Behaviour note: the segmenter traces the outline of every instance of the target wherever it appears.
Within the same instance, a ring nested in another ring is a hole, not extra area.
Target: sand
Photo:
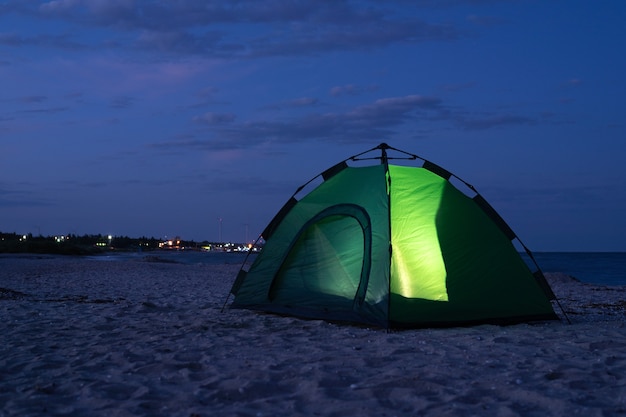
[[[72,415],[79,416],[415,416],[626,416],[626,288],[585,285],[559,273],[548,277],[572,323],[561,321],[505,326],[482,326],[388,332],[384,330],[262,314],[245,310],[221,309],[239,266],[233,265],[187,265],[136,260],[112,261],[44,256],[0,256],[0,416]]]

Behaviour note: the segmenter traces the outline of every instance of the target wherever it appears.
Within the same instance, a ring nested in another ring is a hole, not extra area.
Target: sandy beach
[[[239,265],[185,265],[144,259],[111,261],[31,255],[0,256],[0,417],[52,415],[89,416],[351,416],[626,416],[626,288],[586,285],[561,274],[547,275],[571,322],[558,321],[508,326],[485,326],[395,331],[276,316],[244,310],[221,310]]]

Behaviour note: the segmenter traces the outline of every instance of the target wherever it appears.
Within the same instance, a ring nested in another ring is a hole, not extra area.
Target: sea
[[[208,251],[168,250],[158,250],[160,251],[136,252],[114,252],[110,254],[88,256],[89,259],[104,261],[123,260],[127,260],[131,259],[170,263],[214,265],[243,265],[244,262],[252,262],[258,253],[237,252]]]
[[[555,272],[561,272],[574,277],[583,282],[604,285],[626,285],[626,252],[534,252],[533,255],[539,267],[544,273]],[[158,252],[152,252],[106,255],[91,257],[100,260],[109,260],[133,257],[139,258],[144,257],[151,258],[156,261],[181,263],[186,264],[195,264],[218,265],[222,264],[237,265],[242,265],[248,254],[241,252],[221,252],[173,251],[162,251]],[[253,253],[247,258],[247,262],[253,261],[257,255]]]
[[[626,285],[626,252],[534,252],[533,255],[540,268],[544,273],[549,272],[561,272],[576,278],[580,281],[594,284],[609,285]]]

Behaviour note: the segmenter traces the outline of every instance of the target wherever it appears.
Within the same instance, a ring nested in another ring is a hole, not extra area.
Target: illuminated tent
[[[244,263],[231,290],[235,296],[232,306],[303,317],[378,325],[384,327],[442,326],[476,323],[508,323],[557,318],[550,302],[554,296],[538,266],[534,274],[513,243],[523,247],[535,268],[534,258],[494,209],[471,186],[444,169],[419,157],[383,144],[343,161],[302,186],[288,201],[262,233],[265,245],[252,264]],[[390,159],[421,160],[422,166],[390,165]],[[296,198],[317,179],[321,183],[301,198]],[[362,164],[367,160],[370,166],[349,166],[348,162]],[[453,184],[452,180],[467,188],[466,193]]]

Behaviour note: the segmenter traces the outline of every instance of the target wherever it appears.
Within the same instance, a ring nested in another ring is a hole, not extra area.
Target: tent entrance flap
[[[369,217],[363,208],[352,204],[342,204],[327,208],[307,222],[295,237],[270,286],[268,297],[272,303],[287,303],[304,307],[323,307],[327,309],[351,310],[361,305],[365,297],[370,270],[371,258],[371,226]]]

